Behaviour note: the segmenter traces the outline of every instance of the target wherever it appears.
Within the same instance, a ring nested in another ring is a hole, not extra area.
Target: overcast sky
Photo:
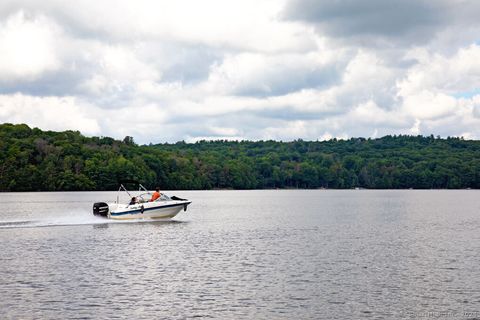
[[[415,134],[480,138],[480,0],[254,0],[150,1],[146,0],[12,1],[0,1],[0,122],[23,123],[46,130],[80,130],[83,134],[120,138],[130,134],[139,143],[194,141],[201,139],[271,139],[287,141],[300,138],[307,140],[359,137],[379,137],[389,134]]]

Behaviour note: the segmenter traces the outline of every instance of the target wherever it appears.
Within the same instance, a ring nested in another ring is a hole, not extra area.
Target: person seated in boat
[[[133,205],[138,203],[138,202],[136,197],[132,197],[130,202],[129,205]]]
[[[160,195],[159,187],[157,187],[150,200],[150,202],[151,202],[155,201],[160,198],[161,194]]]

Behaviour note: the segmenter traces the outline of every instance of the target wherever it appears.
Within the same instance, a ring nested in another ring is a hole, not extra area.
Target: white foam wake
[[[20,220],[4,221],[0,221],[0,229],[15,228],[34,228],[41,227],[64,226],[96,225],[107,224],[115,224],[136,223],[155,222],[155,220],[115,220],[107,219],[100,217],[93,216],[89,217],[83,216],[65,216],[61,217],[53,218],[48,218],[37,220]]]

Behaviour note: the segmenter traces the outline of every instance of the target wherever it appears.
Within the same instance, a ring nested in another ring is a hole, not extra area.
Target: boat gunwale
[[[165,208],[169,208],[179,206],[187,206],[192,203],[190,202],[192,201],[185,201],[185,202],[173,204],[169,204],[156,207],[146,208],[143,209],[143,212],[149,211],[162,209]],[[113,216],[120,216],[128,214],[132,214],[141,213],[142,211],[142,209],[134,209],[134,210],[118,212],[110,212],[110,215]]]

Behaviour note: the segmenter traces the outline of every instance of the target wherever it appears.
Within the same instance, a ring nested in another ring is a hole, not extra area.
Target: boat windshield
[[[151,193],[144,193],[137,196],[137,201],[140,203],[148,202],[151,198]]]
[[[150,202],[153,192],[147,192],[135,196],[136,198],[138,203],[143,203]],[[160,198],[154,201],[162,201],[171,200],[171,198],[166,195],[162,193]]]
[[[117,199],[116,203],[125,203],[131,204],[132,198],[135,197],[136,203],[143,203],[150,202],[151,197],[152,199],[153,192],[148,191],[144,186],[138,183],[138,188],[137,192],[144,192],[137,195],[133,192],[132,191],[128,191],[126,187],[122,184],[121,183],[117,193]],[[162,193],[160,197],[156,200],[154,201],[165,201],[172,200],[170,197]],[[121,191],[125,191],[126,195],[129,197],[127,201],[122,197],[123,198],[121,201],[120,197]]]

